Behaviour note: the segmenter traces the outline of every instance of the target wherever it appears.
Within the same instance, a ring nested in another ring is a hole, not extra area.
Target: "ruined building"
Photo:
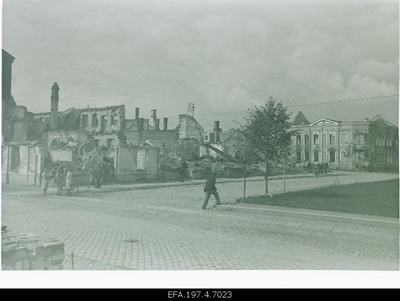
[[[40,171],[43,164],[43,149],[38,141],[46,128],[40,123],[34,120],[33,113],[29,112],[26,107],[17,105],[12,95],[12,65],[15,59],[14,57],[4,50],[2,50],[2,183],[24,183],[35,184],[40,182]]]

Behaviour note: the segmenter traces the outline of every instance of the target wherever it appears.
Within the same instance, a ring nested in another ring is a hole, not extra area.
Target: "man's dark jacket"
[[[207,179],[204,189],[204,192],[215,192],[217,189],[215,185],[216,181],[216,176],[209,176]]]

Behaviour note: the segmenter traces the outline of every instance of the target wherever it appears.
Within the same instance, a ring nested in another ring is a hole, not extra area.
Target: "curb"
[[[174,187],[187,186],[191,186],[204,185],[206,179],[195,181],[167,183],[152,184],[141,186],[140,184],[136,184],[130,185],[126,187],[120,186],[116,187],[104,186],[98,190],[86,190],[82,189],[79,194],[85,194],[86,192],[91,193],[105,193],[117,191],[143,190],[162,188]],[[218,180],[218,184],[241,182],[245,179],[241,178],[239,179],[222,179]],[[286,179],[301,178],[314,178],[313,174],[307,174],[305,175],[290,175],[286,176]],[[263,178],[247,178],[247,182],[252,182],[261,181],[259,182],[266,180]],[[268,178],[270,181],[283,180],[283,176],[273,176]],[[340,176],[344,176],[347,174],[334,174],[330,174],[324,175],[321,177]]]

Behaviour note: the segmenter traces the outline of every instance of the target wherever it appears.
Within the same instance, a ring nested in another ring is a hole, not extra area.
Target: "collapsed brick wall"
[[[142,140],[144,143],[147,139],[152,145],[160,148],[162,153],[175,153],[176,151],[176,144],[178,140],[178,135],[177,131],[173,130],[168,130],[166,131],[162,130],[154,131],[143,131],[142,134]]]
[[[2,231],[1,253],[2,261],[2,270],[63,270],[64,254],[64,243],[52,238],[39,237],[32,234],[10,233],[7,231]]]

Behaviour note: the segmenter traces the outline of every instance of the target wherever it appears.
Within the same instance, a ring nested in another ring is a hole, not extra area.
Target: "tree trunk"
[[[266,158],[265,163],[265,194],[268,195],[268,158]]]

